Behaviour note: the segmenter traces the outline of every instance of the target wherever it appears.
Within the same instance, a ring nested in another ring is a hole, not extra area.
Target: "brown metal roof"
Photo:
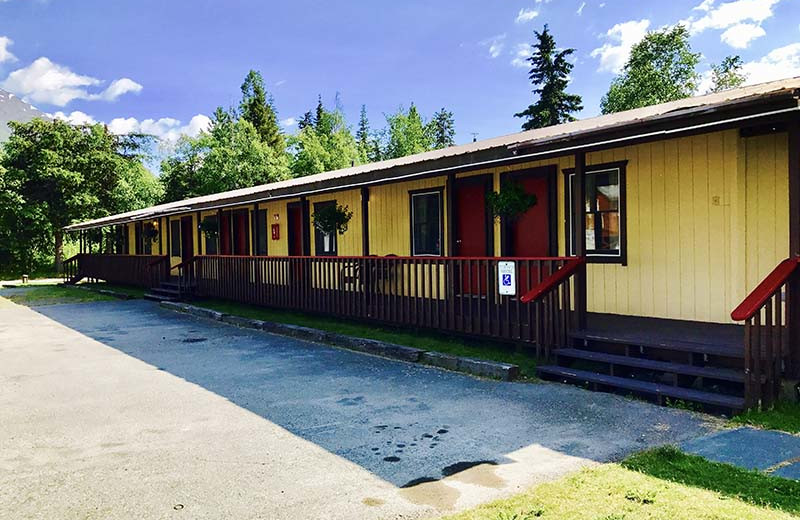
[[[521,132],[390,160],[366,164],[287,180],[168,203],[71,225],[65,230],[78,230],[158,217],[172,214],[286,197],[306,193],[310,190],[319,190],[348,187],[347,181],[361,179],[363,186],[433,171],[441,160],[461,156],[475,157],[477,165],[482,157],[487,163],[517,158],[516,149],[534,150],[538,147],[552,146],[555,142],[567,143],[581,139],[597,139],[613,131],[672,119],[687,120],[699,114],[737,106],[750,102],[766,101],[774,98],[792,96],[800,89],[800,77],[796,77],[724,91],[612,114],[604,115],[539,129]],[[499,152],[488,156],[489,151]],[[415,170],[410,175],[409,168]]]

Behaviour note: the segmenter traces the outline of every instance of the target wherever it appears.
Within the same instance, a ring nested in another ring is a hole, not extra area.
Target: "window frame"
[[[585,166],[585,176],[617,171],[619,187],[619,201],[618,205],[619,219],[619,246],[618,253],[614,254],[603,251],[586,251],[586,260],[591,263],[602,263],[619,264],[627,267],[627,213],[626,176],[627,160]],[[568,256],[574,256],[575,240],[573,233],[573,212],[574,208],[573,199],[573,181],[575,173],[575,168],[563,169],[564,176],[565,196],[565,249]],[[584,210],[584,217],[590,213]]]
[[[431,257],[440,257],[444,256],[445,247],[444,222],[445,218],[444,207],[444,187],[434,187],[425,189],[409,190],[409,206],[410,252],[410,256]],[[415,251],[414,230],[414,197],[425,195],[435,195],[438,197],[439,219],[439,253],[418,253]]]
[[[325,234],[312,224],[314,235],[314,256],[320,256],[333,257],[338,256],[338,238],[336,232],[330,233],[332,237],[332,242],[333,248],[331,252],[326,252],[322,250],[321,245],[325,235]],[[333,199],[331,200],[321,201],[313,203],[314,212],[327,206],[335,206],[338,204],[337,200]]]

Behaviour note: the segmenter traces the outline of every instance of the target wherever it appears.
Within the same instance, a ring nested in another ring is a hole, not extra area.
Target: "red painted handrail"
[[[731,318],[735,321],[746,321],[753,317],[764,305],[789,279],[800,264],[800,257],[784,259],[758,285],[731,313]]]
[[[586,264],[586,259],[583,257],[569,259],[560,269],[559,269],[546,278],[539,284],[520,298],[521,303],[527,303],[538,300],[571,276],[580,268]]]

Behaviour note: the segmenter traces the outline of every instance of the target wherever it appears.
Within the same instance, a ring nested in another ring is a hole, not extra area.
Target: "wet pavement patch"
[[[464,461],[455,463],[448,466],[442,469],[442,474],[444,477],[448,477],[464,471],[469,469],[483,464],[496,466],[498,462],[491,460],[484,460],[480,461]]]
[[[207,338],[199,337],[190,337],[182,340],[183,343],[198,343],[207,341]]]

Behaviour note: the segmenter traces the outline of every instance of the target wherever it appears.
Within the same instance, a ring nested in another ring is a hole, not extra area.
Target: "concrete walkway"
[[[375,357],[202,320],[161,309],[155,303],[137,300],[58,305],[31,309],[9,304],[0,308],[0,518],[205,518],[334,519],[421,518],[461,509],[516,492],[595,463],[616,460],[633,451],[664,443],[679,443],[707,434],[716,427],[704,416],[557,384],[502,383]]]
[[[800,436],[792,435],[787,433],[744,427],[719,432],[686,442],[682,446],[685,451],[702,456],[710,460],[731,464],[748,469],[763,471],[770,474],[800,481]]]

